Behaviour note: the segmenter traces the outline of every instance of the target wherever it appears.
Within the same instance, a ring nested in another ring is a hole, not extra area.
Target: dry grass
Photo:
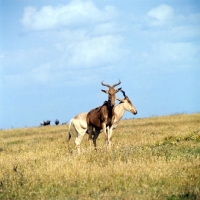
[[[0,131],[0,199],[166,199],[170,200],[181,199],[200,199],[200,114],[195,114],[191,115],[178,115],[163,117],[156,117],[145,119],[137,119],[121,121],[118,127],[114,132],[113,143],[113,151],[106,150],[103,134],[97,139],[98,151],[89,153],[89,143],[86,136],[83,141],[82,146],[83,151],[81,155],[78,155],[74,144],[75,134],[74,132],[69,152],[66,141],[68,126],[57,126],[17,129]]]

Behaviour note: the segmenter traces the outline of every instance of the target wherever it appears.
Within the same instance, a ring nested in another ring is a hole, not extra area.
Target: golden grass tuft
[[[170,200],[181,199],[200,199],[200,114],[194,114],[192,115],[177,115],[162,117],[155,117],[143,119],[138,119],[122,120],[114,132],[113,141],[113,147],[112,151],[107,150],[104,139],[104,135],[100,135],[97,141],[98,151],[89,153],[89,143],[86,135],[81,145],[82,151],[81,155],[78,155],[74,142],[75,138],[75,132],[74,132],[69,149],[66,142],[68,126],[54,126],[6,130],[0,131],[0,199],[166,199]]]

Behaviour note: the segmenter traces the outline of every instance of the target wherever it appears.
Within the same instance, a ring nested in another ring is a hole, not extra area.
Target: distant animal
[[[50,125],[50,120],[45,121],[43,120],[40,124],[41,126],[45,126]]]
[[[47,120],[44,125],[50,125],[50,120]]]
[[[39,125],[44,126],[44,120],[39,123],[41,124]]]
[[[55,125],[58,125],[59,124],[59,120],[57,118],[55,121]]]
[[[119,82],[111,86],[108,84],[103,83],[103,81],[100,83],[104,86],[106,86],[110,89],[106,90],[101,90],[104,92],[108,94],[108,101],[105,101],[102,106],[96,108],[91,110],[87,115],[86,117],[87,125],[87,130],[89,135],[90,143],[90,150],[91,148],[91,140],[93,140],[93,143],[96,150],[96,138],[98,137],[98,133],[102,128],[105,136],[106,141],[108,138],[106,132],[106,126],[111,127],[113,123],[115,115],[114,114],[114,108],[116,96],[116,93],[122,89],[120,88],[119,88],[115,90],[114,86],[115,87],[121,83],[120,79]]]

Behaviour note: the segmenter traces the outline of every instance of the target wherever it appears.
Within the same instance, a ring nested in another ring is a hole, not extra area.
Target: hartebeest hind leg
[[[95,150],[97,151],[96,142],[97,139],[100,133],[100,131],[99,130],[95,130],[93,137],[93,142]]]
[[[69,142],[71,138],[71,134],[70,132],[71,124],[74,128],[76,133],[75,145],[76,144],[79,155],[81,151],[80,146],[82,140],[87,130],[87,126],[86,128],[81,126],[80,122],[79,124],[77,120],[73,118],[74,119],[70,120],[69,126],[68,139],[68,150],[69,148]]]
[[[89,136],[88,138],[90,142],[90,152],[92,151],[92,147],[91,146],[92,146],[92,142],[93,138],[92,139],[93,131],[93,127],[92,126],[88,126],[87,132]]]
[[[75,141],[75,145],[76,144],[79,155],[81,153],[80,146],[81,142],[83,138],[84,134],[80,134],[76,137]]]

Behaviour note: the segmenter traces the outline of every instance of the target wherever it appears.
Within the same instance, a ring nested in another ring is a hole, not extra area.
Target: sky
[[[138,112],[137,116],[126,112],[123,118],[126,119],[151,117],[183,113],[187,114],[200,112],[200,1],[192,0],[136,0],[121,1],[117,0],[42,0],[0,0],[0,7],[0,129],[18,128],[39,126],[42,120],[51,120],[52,125],[57,118],[62,123],[67,122],[79,113],[88,111],[101,105],[109,97],[100,90],[106,88],[101,82],[112,85],[121,80],[121,84],[115,88],[122,87]],[[122,92],[118,92],[115,96],[123,98]]]

